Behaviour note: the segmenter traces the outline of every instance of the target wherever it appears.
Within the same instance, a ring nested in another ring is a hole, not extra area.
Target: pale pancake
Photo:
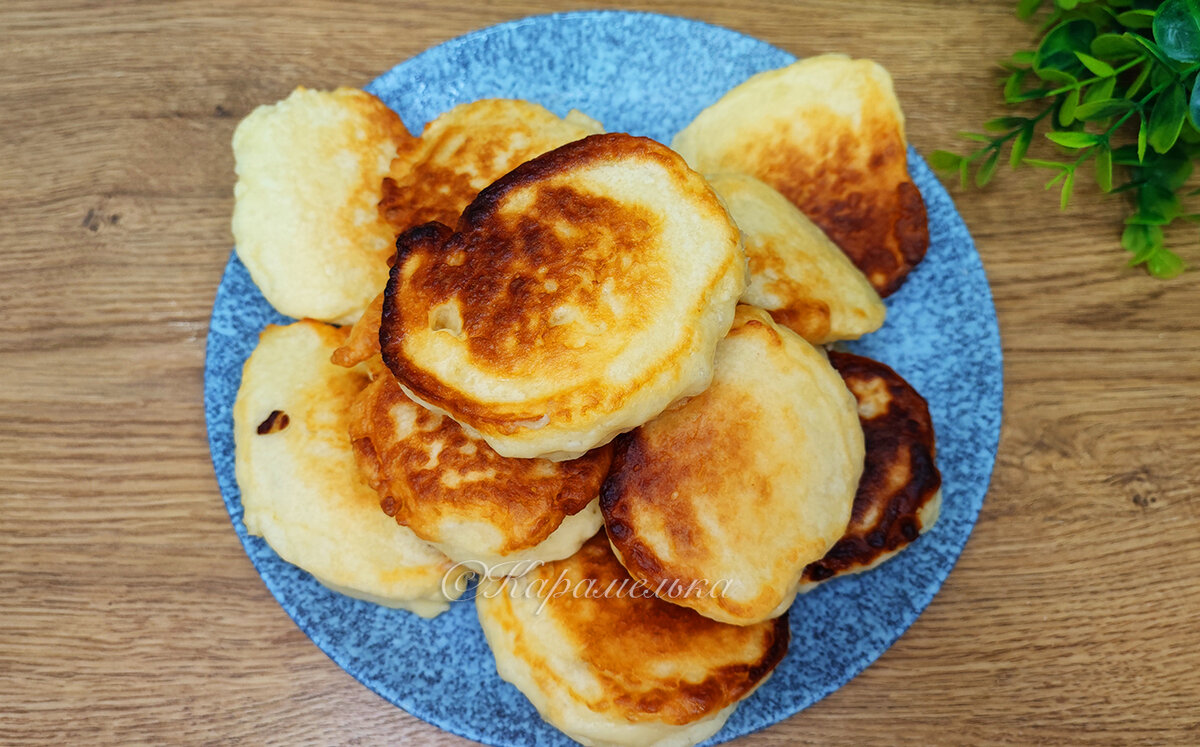
[[[541,106],[527,101],[504,99],[485,99],[457,106],[427,124],[420,138],[401,149],[382,184],[381,214],[398,232],[433,220],[453,226],[461,213],[482,189],[524,162],[562,145],[604,131],[599,123],[574,110],[563,119]]]
[[[359,90],[340,88],[330,93],[299,88],[276,105],[258,107],[240,123],[232,139],[238,177],[232,225],[238,255],[266,299],[281,313],[298,318],[308,317],[341,324],[354,321],[386,282],[395,231],[379,216],[376,206],[381,196],[381,182],[399,148],[412,138],[397,115],[376,98]]]
[[[842,352],[830,352],[830,362],[843,378],[858,402],[858,411],[865,438],[865,465],[855,498],[850,522],[845,534],[823,558],[805,568],[802,591],[835,576],[868,570],[877,566],[912,543],[935,524],[941,505],[941,476],[936,464],[936,448],[934,430],[927,403],[915,389],[885,364],[864,357]]]
[[[434,413],[409,400],[391,375],[385,371],[358,396],[350,413],[350,434],[361,472],[382,497],[383,510],[449,556],[482,575],[515,573],[528,562],[556,560],[571,555],[603,525],[596,499],[611,462],[611,446],[605,445],[573,461],[553,462],[542,459],[503,458],[480,439],[472,437],[450,418]]]
[[[397,238],[397,258],[387,287],[380,334],[383,358],[409,396],[432,409],[448,414],[506,457],[572,459],[655,416],[671,403],[704,390],[711,378],[714,349],[731,324],[736,300],[746,285],[746,264],[738,231],[710,187],[673,152],[649,139],[611,133],[568,144],[519,167],[482,192],[462,216],[455,231],[434,222],[408,231]]]
[[[679,747],[694,745],[718,731],[738,704],[768,677],[785,653],[790,638],[786,616],[751,626],[732,626],[712,621],[687,609],[659,599],[631,579],[613,555],[602,532],[571,557],[542,567],[523,577],[481,583],[476,600],[479,621],[495,657],[498,674],[522,691],[546,721],[584,745]]]
[[[713,384],[702,393],[616,441],[613,468],[601,494],[601,509],[614,548],[631,575],[654,587],[662,583],[698,584],[719,592],[672,599],[713,619],[734,624],[752,624],[782,614],[792,602],[805,566],[822,558],[846,530],[863,465],[863,437],[854,398],[822,352],[754,307],[739,306],[732,330],[718,348]]]
[[[729,173],[707,176],[709,183],[723,200],[732,218],[742,232],[750,273],[750,283],[741,298],[741,302],[767,310],[775,321],[792,329],[814,345],[856,338],[882,327],[887,309],[867,279],[824,233],[775,189],[749,175]]]
[[[828,54],[809,58],[784,68],[757,74],[724,95],[677,135],[671,145],[702,173],[743,172],[769,183],[802,210],[849,256],[883,297],[898,289],[911,269],[924,257],[929,241],[925,205],[908,172],[904,120],[888,71],[870,60],[853,60],[843,55]]]
[[[234,409],[235,465],[247,531],[264,538],[281,558],[306,570],[326,586],[348,595],[432,617],[450,606],[442,585],[457,598],[464,569],[454,569],[452,561],[380,511],[378,494],[360,478],[348,432],[348,410],[368,379],[363,369],[349,369],[329,363],[330,353],[345,340],[347,331],[306,319],[284,327],[267,326],[245,366]]]

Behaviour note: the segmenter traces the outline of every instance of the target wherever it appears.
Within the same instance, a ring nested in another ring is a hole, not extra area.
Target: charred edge
[[[290,418],[286,413],[280,410],[273,410],[264,421],[257,426],[257,435],[266,435],[279,432],[287,428],[290,423]]]
[[[648,138],[632,136],[624,133],[606,133],[589,136],[559,147],[520,165],[481,191],[464,211],[457,225],[457,232],[462,233],[476,228],[493,215],[506,195],[511,191],[571,170],[575,167],[595,160],[597,156],[612,155],[627,153],[641,153],[667,163],[667,157],[662,151],[674,155],[662,145]]]
[[[868,565],[884,554],[898,549],[916,540],[922,529],[919,513],[941,486],[941,476],[935,462],[935,436],[927,402],[912,386],[885,364],[857,355],[834,351],[830,355],[830,362],[847,382],[857,379],[881,379],[887,387],[890,401],[889,413],[881,419],[861,420],[866,440],[866,465],[855,496],[852,514],[859,518],[884,496],[886,501],[881,520],[868,531],[844,535],[822,559],[811,564],[804,570],[804,577],[812,581],[823,581],[849,568]],[[899,493],[883,496],[887,467],[902,457],[907,458],[911,472],[909,480]]]

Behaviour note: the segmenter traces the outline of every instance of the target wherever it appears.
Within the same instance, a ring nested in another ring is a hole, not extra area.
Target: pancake
[[[395,232],[377,213],[381,182],[399,148],[412,139],[398,116],[372,95],[344,87],[331,92],[313,91],[299,87],[286,99],[272,106],[260,106],[240,123],[232,139],[238,177],[232,225],[238,255],[266,299],[281,313],[297,318],[312,318],[341,324],[353,322],[385,284]]]
[[[888,71],[870,60],[853,60],[843,55],[828,54],[806,59],[784,68],[757,74],[727,93],[678,134],[671,145],[702,173],[740,172],[750,174],[775,187],[811,219],[848,255],[883,297],[898,289],[911,269],[924,257],[929,241],[925,205],[908,172],[904,120]]]
[[[456,106],[429,123],[420,137],[401,149],[383,181],[379,211],[398,233],[414,226],[433,221],[454,225],[461,213],[482,189],[520,164],[562,145],[604,131],[599,123],[574,110],[563,119],[541,106],[527,101],[503,99],[485,99]]]
[[[926,402],[916,390],[885,364],[851,353],[831,352],[828,357],[856,398],[866,446],[864,468],[854,501],[850,522],[845,534],[823,558],[805,568],[803,579],[804,590],[835,576],[868,570],[877,566],[913,542],[936,523],[941,504],[941,476],[935,462],[936,449],[933,425]]]
[[[671,600],[718,621],[746,625],[781,615],[792,602],[805,566],[824,557],[846,530],[863,465],[863,435],[852,396],[823,353],[755,307],[739,306],[732,330],[718,348],[715,375],[710,389],[617,440],[612,471],[602,490],[601,507],[612,545],[631,575],[651,586],[678,582],[687,587],[695,583],[721,592]]]
[[[525,163],[483,191],[463,214],[455,231],[435,222],[411,229],[397,239],[397,256],[386,291],[380,335],[383,358],[408,395],[425,406],[448,415],[507,457],[572,459],[653,417],[677,399],[699,393],[709,384],[716,345],[731,325],[736,301],[746,284],[746,266],[739,233],[710,187],[673,152],[652,140],[619,134],[589,136]]]
[[[248,533],[263,537],[281,558],[305,570],[329,588],[347,595],[431,617],[449,608],[449,600],[442,590],[461,593],[460,576],[467,572],[381,512],[377,493],[360,478],[347,430],[349,406],[368,381],[365,371],[331,365],[330,354],[346,338],[346,330],[307,320],[282,327],[268,325],[243,370],[242,381],[233,410],[236,473]]]
[[[572,554],[603,525],[596,499],[611,462],[611,446],[603,446],[573,461],[553,462],[542,459],[513,459],[502,457],[481,440],[470,436],[452,419],[429,411],[407,398],[391,375],[385,372],[364,390],[351,408],[349,431],[361,472],[381,496],[383,511],[449,556],[483,575],[517,573],[527,562],[556,560]]]
[[[770,186],[748,175],[730,173],[707,176],[709,183],[724,202],[732,218],[742,232],[750,273],[750,282],[740,301],[768,311],[776,322],[792,329],[814,345],[856,338],[882,327],[886,314],[885,305],[866,278],[828,237],[790,202]]]
[[[745,627],[721,624],[658,598],[632,581],[613,555],[602,532],[570,558],[543,566],[523,577],[481,583],[476,600],[479,621],[496,659],[497,673],[520,690],[549,723],[584,745],[680,747],[701,742],[720,729],[740,701],[755,691],[785,655],[790,636],[786,617]]]
[[[346,367],[352,367],[365,362],[372,363],[380,354],[379,334],[384,298],[382,290],[375,299],[367,306],[359,320],[351,326],[345,342],[334,351],[331,357],[333,363]],[[378,366],[373,368],[383,369],[381,360]]]

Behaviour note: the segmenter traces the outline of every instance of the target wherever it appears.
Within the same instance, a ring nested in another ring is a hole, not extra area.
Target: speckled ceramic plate
[[[886,327],[850,348],[890,364],[927,397],[937,431],[945,502],[937,526],[906,551],[874,572],[835,580],[798,599],[790,619],[794,644],[772,678],[743,704],[711,743],[726,741],[788,718],[844,684],[883,653],[903,633],[935,595],[966,542],[986,492],[999,435],[1002,396],[1000,339],[989,287],[974,245],[950,198],[915,151],[910,151],[910,169],[928,207],[931,244],[927,258],[890,299]],[[412,131],[454,105],[488,96],[534,100],[563,115],[573,106],[600,120],[609,130],[649,136],[665,142],[707,105],[752,74],[793,62],[793,56],[765,43],[722,28],[680,18],[624,12],[587,12],[529,18],[478,31],[430,49],[379,77],[367,88],[398,112]],[[265,324],[287,322],[266,303],[235,256],[231,257],[218,291],[208,338],[205,391],[206,416],[215,471],[236,532],[271,593],[314,642],[351,675],[395,705],[448,731],[493,745],[558,745],[570,742],[543,721],[515,688],[499,679],[470,602],[456,602],[450,611],[431,621],[337,595],[277,557],[261,539],[247,536],[234,474],[231,411],[243,365]]]

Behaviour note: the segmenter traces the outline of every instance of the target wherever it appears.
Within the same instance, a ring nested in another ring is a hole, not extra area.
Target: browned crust
[[[404,332],[427,320],[406,318],[405,293],[419,292],[425,294],[408,314],[426,313],[444,299],[462,298],[465,306],[463,324],[472,356],[501,368],[526,359],[544,340],[553,303],[545,299],[524,300],[536,291],[533,280],[518,274],[497,285],[506,264],[525,261],[508,250],[503,239],[490,236],[489,231],[509,229],[527,245],[540,248],[539,262],[567,266],[562,257],[555,258],[554,247],[541,245],[535,220],[522,219],[514,226],[497,227],[499,209],[511,192],[591,163],[630,158],[661,163],[670,173],[688,169],[680,157],[653,140],[620,133],[592,135],[560,147],[523,164],[481,191],[460,217],[455,231],[440,223],[429,223],[407,230],[396,239],[396,254],[384,295],[379,336],[382,358],[395,377],[416,397],[476,427],[511,432],[546,415],[543,402],[528,410],[509,406],[502,412],[492,403],[481,403],[412,364],[403,351]],[[562,190],[543,190],[533,211],[555,210],[572,227],[620,223],[620,230],[629,234],[624,243],[635,249],[651,237],[656,218],[599,197]],[[652,298],[657,284],[663,282],[652,267],[635,257],[631,267],[605,266],[604,270],[633,303]],[[456,267],[470,267],[460,272],[447,272],[444,264],[423,276],[419,289],[402,288],[408,262],[437,262],[458,251],[469,256]],[[624,398],[642,382],[631,382],[628,391],[605,391],[605,397]],[[561,283],[571,282],[567,272],[552,278]],[[649,371],[643,379],[657,375],[658,371]],[[679,345],[690,344],[686,336]]]
[[[934,430],[927,403],[915,389],[885,364],[858,355],[834,351],[829,354],[830,362],[842,376],[860,404],[860,418],[865,440],[865,465],[853,505],[851,519],[847,532],[822,559],[809,565],[804,572],[803,580],[814,582],[869,565],[885,554],[893,552],[913,542],[922,532],[920,513],[941,487],[941,476],[935,461],[936,450]],[[887,409],[867,418],[863,411],[872,412],[884,400]]]
[[[776,138],[758,145],[756,176],[775,187],[825,232],[858,267],[884,298],[900,288],[910,271],[924,258],[930,242],[925,203],[907,171],[907,149],[898,123],[890,114],[864,112],[860,138],[842,137],[822,143],[792,144],[786,127]],[[817,132],[840,132],[848,128],[837,115],[815,110],[809,115]]]
[[[596,601],[565,596],[550,602],[560,620],[567,624],[587,666],[604,684],[604,692],[613,695],[611,702],[632,721],[655,720],[677,725],[690,724],[744,698],[779,664],[791,640],[787,614],[749,626],[736,626],[711,620],[690,609],[647,595],[631,595]],[[720,657],[748,639],[761,637],[763,652],[754,659],[710,668],[702,681],[656,679],[641,667],[642,660],[653,661],[657,649],[668,655],[681,649],[699,659]],[[601,589],[618,582],[636,583],[613,554],[603,530],[583,546],[576,556],[550,565],[542,574],[555,578],[566,568],[569,577],[596,580]]]
[[[639,428],[631,432],[620,435],[613,442],[613,456],[609,474],[600,491],[600,505],[608,535],[614,547],[619,551],[622,563],[635,577],[657,581],[665,578],[667,570],[653,549],[639,539],[632,524],[628,502],[622,499],[631,493],[632,483],[638,479],[646,464],[646,447]]]
[[[555,462],[539,459],[511,459],[500,456],[481,440],[469,437],[455,421],[412,404],[392,378],[384,372],[359,395],[350,410],[349,432],[361,474],[378,493],[382,510],[426,541],[443,542],[451,540],[443,534],[447,523],[465,520],[489,523],[502,531],[506,541],[494,551],[507,555],[536,546],[557,530],[565,518],[579,513],[596,497],[611,462],[611,449],[606,444],[574,460]],[[390,414],[396,407],[406,405],[418,410],[413,434],[397,438]],[[493,477],[449,487],[441,480],[444,475],[491,472]],[[427,466],[434,449],[439,456],[434,467]]]

